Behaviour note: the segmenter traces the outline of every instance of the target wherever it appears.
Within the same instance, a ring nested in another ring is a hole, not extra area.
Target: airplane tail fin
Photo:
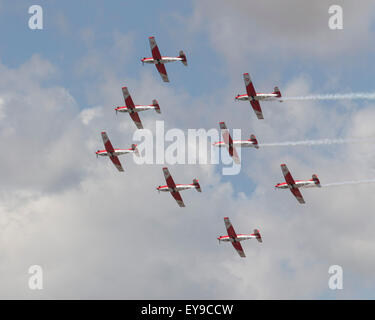
[[[193,179],[193,183],[195,187],[198,192],[201,192],[201,188],[199,183],[197,179]]]
[[[160,114],[161,112],[160,107],[157,100],[155,98],[152,102],[153,106],[155,107],[155,111]]]
[[[281,98],[281,93],[278,87],[276,87],[278,86],[274,87],[274,92],[272,93],[277,94],[277,97],[280,98]]]
[[[314,175],[313,173],[312,178],[312,179],[317,186],[320,187],[321,187],[320,181],[315,173]]]
[[[259,148],[257,139],[256,139],[255,135],[251,134],[250,139],[250,141],[254,143],[254,147],[258,149]]]
[[[262,238],[258,229],[254,229],[254,234],[258,242],[262,243]]]
[[[135,154],[138,158],[140,156],[139,151],[137,147],[137,144],[132,144],[132,151],[133,149]]]
[[[179,56],[182,60],[181,61],[186,67],[187,65],[187,59],[185,53],[181,50],[180,49]]]

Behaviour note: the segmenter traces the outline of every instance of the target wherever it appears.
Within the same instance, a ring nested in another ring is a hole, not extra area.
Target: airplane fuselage
[[[286,182],[275,185],[275,188],[283,189],[300,188],[306,188],[315,187],[319,187],[315,182],[314,180],[296,180],[294,185],[293,186],[286,183]]]
[[[252,96],[250,97],[246,94],[241,95],[237,95],[235,98],[236,100],[245,101],[249,101],[247,100],[254,101],[270,101],[277,100],[279,99],[278,94],[272,93],[265,93],[267,94],[261,93],[257,93],[256,96]]]
[[[253,141],[247,140],[233,140],[233,146],[237,147],[256,147],[256,145]],[[225,142],[224,141],[220,141],[213,144],[213,145],[217,147],[225,147],[227,146]]]
[[[165,57],[161,57],[161,59],[145,58],[144,58],[140,60],[144,63],[153,64],[163,64],[171,62],[179,61],[183,61],[184,60],[180,57],[171,57],[163,56]]]
[[[220,241],[229,242],[239,242],[241,241],[251,239],[256,237],[252,234],[238,234],[236,238],[234,238],[227,236],[221,236],[217,239]]]
[[[116,151],[111,154],[105,150],[99,150],[95,153],[99,156],[118,156],[124,154],[130,153],[134,153],[136,151],[132,149],[113,149]]]
[[[174,190],[166,185],[157,187],[157,190],[165,192],[172,192],[185,190],[190,189],[194,189],[197,187],[193,184],[176,184],[176,189]]]
[[[152,110],[156,109],[154,105],[135,105],[135,108],[132,109],[125,106],[116,107],[115,110],[119,112],[122,112],[131,113],[143,111],[149,110],[153,109]]]

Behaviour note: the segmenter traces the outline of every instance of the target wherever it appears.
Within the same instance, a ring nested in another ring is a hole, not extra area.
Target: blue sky
[[[212,48],[207,31],[203,29],[192,34],[188,30],[188,24],[185,19],[193,15],[193,2],[185,2],[177,5],[172,1],[163,1],[159,3],[134,3],[127,1],[112,1],[103,5],[103,1],[79,2],[40,1],[44,11],[44,31],[33,31],[27,28],[29,6],[35,4],[33,1],[18,1],[15,5],[5,1],[2,7],[0,24],[2,32],[1,59],[9,67],[17,67],[34,54],[39,54],[60,68],[62,74],[57,81],[73,91],[82,79],[77,79],[73,73],[74,62],[76,62],[90,50],[82,41],[79,33],[88,28],[94,33],[93,49],[104,51],[113,45],[113,32],[130,33],[133,37],[133,45],[131,59],[135,62],[126,64],[126,70],[117,70],[120,75],[126,74],[135,78],[139,76],[140,68],[139,58],[150,55],[147,39],[150,35],[155,35],[163,54],[173,55],[188,41],[189,48],[184,49],[189,53],[190,67],[183,80],[176,76],[171,86],[183,87],[192,94],[207,94],[219,87],[227,86],[228,81],[227,74],[223,69],[230,68],[219,53]],[[373,65],[365,62],[370,60],[373,52],[358,52],[354,47],[348,52],[337,52],[335,59],[323,59],[317,63],[316,59],[297,54],[290,49],[287,56],[281,56],[277,49],[265,57],[257,55],[256,60],[249,58],[242,68],[254,70],[259,82],[267,82],[275,69],[279,74],[281,84],[299,73],[306,73],[312,80],[313,89],[319,90],[327,77],[340,73],[340,88],[355,91],[371,91],[371,74],[373,74]],[[250,41],[251,46],[257,46],[256,34],[254,39],[238,39],[238,41]],[[342,69],[342,57],[351,57],[349,63]],[[171,64],[170,69],[178,75],[181,69]],[[74,93],[76,98],[80,99],[80,93],[77,89]],[[240,76],[237,83],[242,84]],[[213,76],[216,81],[211,81]],[[239,91],[244,89],[239,87]]]
[[[113,1],[104,4],[100,1],[83,2],[40,1],[44,11],[44,31],[30,30],[27,25],[29,15],[27,11],[34,1],[19,1],[15,4],[5,1],[2,7],[0,24],[2,32],[1,59],[8,67],[17,67],[34,54],[39,54],[59,68],[60,72],[58,79],[50,79],[49,85],[60,84],[69,89],[84,108],[87,104],[82,94],[81,85],[97,79],[83,79],[74,74],[76,63],[92,49],[98,50],[103,53],[103,60],[107,49],[113,47],[113,32],[130,34],[132,38],[132,49],[126,65],[121,65],[117,71],[118,75],[138,78],[141,71],[139,58],[150,55],[147,39],[151,34],[155,36],[164,55],[175,55],[180,48],[185,50],[189,56],[189,70],[183,70],[178,66],[172,65],[168,66],[172,73],[176,75],[171,87],[182,88],[194,96],[210,95],[218,88],[225,88],[231,80],[226,71],[237,61],[227,62],[220,53],[214,49],[210,43],[209,35],[203,27],[198,30],[190,31],[188,18],[193,15],[194,2],[185,2],[177,5],[172,1],[163,1],[159,3],[133,3],[129,1]],[[241,70],[251,70],[260,84],[266,84],[277,72],[277,80],[280,86],[296,75],[305,74],[311,79],[312,91],[319,91],[329,77],[340,76],[340,83],[334,88],[325,88],[324,93],[334,89],[338,91],[372,91],[372,75],[375,71],[372,63],[368,63],[373,55],[373,51],[363,51],[352,48],[344,52],[340,51],[335,54],[335,58],[317,60],[289,49],[286,55],[281,55],[281,50],[272,48],[266,56],[256,55],[255,60],[252,56],[241,66]],[[83,42],[81,33],[85,30],[89,30],[94,34],[92,43],[89,47]],[[251,46],[257,47],[257,34],[253,39],[238,39],[238,41],[249,41]],[[239,75],[237,92],[243,92],[242,80]],[[268,87],[264,88],[260,87],[260,91],[266,91]],[[183,73],[185,78],[178,77]],[[273,42],[271,37],[267,41]]]
[[[183,45],[185,37],[184,26],[175,16],[185,17],[191,15],[193,5],[189,2],[176,6],[173,1],[164,1],[160,3],[133,3],[129,1],[112,1],[103,5],[103,1],[93,1],[88,5],[86,1],[70,3],[64,3],[57,1],[50,1],[40,2],[44,11],[44,31],[37,31],[27,28],[28,15],[27,8],[35,2],[29,1],[19,1],[16,5],[4,6],[1,21],[4,42],[1,48],[3,62],[10,67],[16,67],[35,54],[39,54],[50,61],[62,71],[62,75],[55,81],[69,88],[77,99],[81,101],[80,91],[76,89],[82,81],[89,82],[88,79],[78,79],[74,75],[74,65],[91,49],[99,50],[104,53],[109,48],[113,47],[113,32],[129,33],[133,38],[131,55],[125,68],[119,68],[118,73],[121,77],[125,75],[138,78],[141,67],[140,58],[150,55],[148,36],[155,35],[163,55],[176,55],[181,48],[175,45]],[[199,56],[191,54],[192,49],[188,48],[190,69],[184,81],[180,80],[177,76],[171,86],[183,87],[193,93],[203,94],[216,86],[225,84],[225,79],[220,72],[215,71],[219,61],[217,56],[207,44],[207,38],[203,35],[195,37],[193,42],[188,43],[194,45],[195,50],[199,51]],[[92,46],[88,47],[83,43],[79,33],[88,28],[94,35]],[[170,65],[171,72],[179,74],[180,70],[176,66]],[[215,74],[216,84],[209,80],[212,76],[212,70]],[[222,83],[216,83],[220,75]]]
[[[184,1],[141,2],[97,1],[0,1],[0,66],[3,76],[0,82],[0,139],[16,157],[1,159],[5,189],[0,192],[0,225],[3,229],[0,244],[4,289],[0,289],[0,297],[53,298],[215,298],[219,299],[280,298],[372,298],[374,261],[369,253],[373,246],[372,187],[362,186],[303,191],[307,204],[301,207],[287,191],[274,191],[273,186],[282,180],[279,163],[288,163],[296,179],[306,179],[316,172],[324,183],[369,178],[373,176],[372,144],[272,148],[261,150],[242,150],[242,170],[238,176],[221,176],[221,165],[177,165],[170,168],[178,183],[190,183],[194,177],[199,178],[203,190],[202,195],[192,191],[182,194],[187,206],[182,213],[168,194],[155,194],[155,186],[164,183],[160,165],[139,166],[124,156],[125,175],[118,175],[105,159],[95,159],[94,151],[101,147],[100,130],[107,130],[114,143],[130,146],[134,128],[127,115],[114,116],[113,106],[122,104],[121,86],[127,85],[136,103],[148,103],[156,97],[161,105],[162,114],[143,112],[140,119],[153,131],[155,120],[165,120],[166,129],[218,128],[218,121],[225,121],[229,129],[241,127],[244,138],[255,133],[259,143],[373,136],[374,106],[373,101],[310,101],[262,103],[266,121],[258,121],[246,102],[234,102],[234,95],[245,92],[242,73],[249,72],[258,91],[268,92],[278,85],[283,95],[301,95],[374,91],[374,5],[368,0],[359,9],[349,1],[337,1],[344,7],[344,29],[335,31],[328,29],[328,1],[304,3],[288,0],[283,7],[276,1]],[[252,242],[244,244],[247,260],[238,259],[231,246],[217,245],[216,237],[225,232],[222,218],[228,214],[240,234],[260,228],[265,240],[261,247]],[[181,49],[187,54],[188,68],[177,62],[166,65],[171,83],[163,84],[154,66],[141,64],[140,59],[151,55],[148,36],[155,36],[162,55],[175,56]],[[29,264],[41,264],[46,270],[46,289],[37,293],[24,289]],[[347,280],[341,293],[327,290],[328,267],[332,264],[342,264]],[[30,30],[28,9],[33,3],[43,7],[44,30]]]

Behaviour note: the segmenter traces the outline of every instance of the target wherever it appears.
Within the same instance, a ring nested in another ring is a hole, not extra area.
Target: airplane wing
[[[104,145],[107,152],[112,153],[115,151],[111,143],[107,134],[105,133],[107,132],[103,132],[101,133]]]
[[[256,100],[252,100],[251,98],[256,96],[256,92],[251,80],[250,75],[247,73],[246,73],[243,75],[247,93],[250,102],[252,107],[258,118],[259,119],[264,119],[260,105],[259,101]]]
[[[171,194],[174,198],[180,207],[185,207],[184,203],[180,194],[176,189],[176,186],[174,181],[167,167],[163,168],[163,172],[165,177],[166,182],[168,186],[168,187],[172,189]]]
[[[136,108],[135,107],[134,103],[131,97],[127,87],[123,87],[122,90],[123,95],[125,103],[127,107],[127,108],[132,109]]]
[[[259,101],[255,101],[257,100],[253,101],[250,101],[251,104],[253,109],[255,112],[259,120],[260,119],[264,119],[260,105]]]
[[[288,185],[292,187],[290,189],[293,195],[297,198],[298,202],[302,204],[305,203],[305,202],[301,193],[298,188],[295,187],[295,181],[292,176],[289,170],[285,164],[282,164],[281,167],[283,174]]]
[[[288,185],[294,186],[295,185],[295,181],[292,176],[289,170],[285,164],[281,164],[281,166],[282,172]]]
[[[295,196],[299,203],[304,204],[305,202],[303,197],[301,193],[298,188],[292,188],[294,189],[290,189],[293,195]]]
[[[108,153],[112,153],[115,151],[106,133],[107,132],[102,132],[102,137],[105,148]],[[117,156],[113,155],[110,155],[110,158],[113,163],[119,171],[124,171],[120,162]]]
[[[152,54],[154,60],[160,60],[162,57],[159,50],[154,37],[149,37],[150,46]],[[164,64],[158,63],[155,64],[155,65],[158,71],[164,82],[169,82],[168,76]]]
[[[124,170],[120,162],[118,157],[116,156],[110,156],[111,161],[112,161],[115,166],[119,171],[123,172]]]
[[[240,159],[236,150],[233,145],[233,141],[227,128],[224,122],[220,122],[220,127],[223,137],[224,141],[226,145],[230,155],[233,159],[236,164],[240,164]]]
[[[164,65],[165,64],[155,64],[156,67],[159,73],[162,78],[163,81],[165,82],[169,82],[169,81],[166,69]]]
[[[171,194],[174,198],[180,207],[185,207],[185,205],[179,192],[177,191],[173,192],[171,192]]]
[[[129,112],[130,117],[131,117],[138,129],[143,129],[143,126],[139,117],[138,113],[133,110],[135,110],[135,106],[133,101],[127,88],[128,87],[123,87],[122,89],[123,95],[127,108],[131,110],[131,112]]]
[[[224,220],[228,235],[230,238],[235,239],[237,238],[236,232],[235,232],[233,227],[228,217],[225,217]],[[231,242],[233,246],[241,257],[246,257],[240,242]]]
[[[161,59],[161,55],[157,45],[154,37],[149,37],[149,41],[152,54],[154,60],[159,60]]]
[[[138,129],[143,129],[143,126],[141,121],[137,112],[133,112],[135,113],[130,113],[129,112],[130,116],[134,122]]]
[[[245,258],[246,256],[240,243],[241,242],[232,242],[232,244],[233,246],[241,257]]]

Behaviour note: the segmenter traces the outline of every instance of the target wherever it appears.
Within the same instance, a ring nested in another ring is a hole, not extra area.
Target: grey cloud
[[[180,209],[169,194],[157,194],[155,187],[165,181],[159,165],[138,166],[127,156],[121,158],[125,168],[125,174],[119,174],[107,159],[95,159],[94,151],[101,146],[100,131],[106,129],[115,145],[130,143],[134,127],[127,115],[116,118],[109,103],[123,102],[119,85],[124,81],[130,83],[137,101],[146,102],[155,97],[162,103],[162,117],[169,128],[183,126],[211,128],[221,120],[230,119],[231,128],[240,127],[255,133],[261,141],[282,141],[314,135],[320,138],[372,134],[373,105],[369,104],[359,110],[357,103],[348,103],[346,112],[353,110],[354,117],[350,118],[337,103],[310,102],[274,104],[263,104],[269,120],[260,124],[247,104],[235,104],[227,92],[233,92],[232,84],[220,89],[211,97],[192,97],[187,93],[163,87],[159,79],[148,70],[144,70],[139,80],[117,78],[113,65],[101,64],[99,55],[98,67],[110,69],[106,76],[108,83],[90,82],[90,99],[92,106],[82,110],[64,88],[42,86],[43,81],[53,75],[51,64],[43,60],[26,62],[25,66],[14,69],[2,68],[10,82],[1,82],[1,96],[4,100],[0,137],[11,153],[18,156],[12,166],[4,156],[0,165],[4,168],[0,210],[1,235],[0,240],[1,298],[180,298],[312,298],[327,294],[328,268],[331,263],[342,263],[344,270],[358,276],[361,281],[373,277],[374,258],[368,252],[373,242],[372,188],[364,186],[325,190],[303,190],[308,205],[300,206],[288,191],[273,191],[273,184],[282,180],[279,161],[286,161],[296,178],[304,178],[315,172],[325,182],[370,176],[373,168],[371,156],[358,158],[357,154],[371,154],[373,145],[347,145],[333,148],[284,148],[268,150],[242,150],[242,178],[256,185],[253,193],[230,179],[226,183],[215,166],[173,166],[172,172],[177,182],[190,182],[193,177],[200,178],[203,193],[185,191],[182,195],[188,207]],[[248,259],[239,259],[231,246],[217,243],[216,237],[225,233],[223,217],[229,215],[238,232],[248,232],[257,226],[265,239],[262,245],[252,241],[243,243]],[[27,268],[32,264],[41,264],[45,271],[45,289],[40,293],[27,289]],[[286,92],[309,93],[312,87],[308,77],[300,76],[285,84]],[[143,113],[142,118],[151,129],[158,115]],[[33,62],[42,70],[40,78],[33,79]],[[349,295],[362,295],[359,288],[345,287]],[[15,90],[13,84],[25,81],[22,91]],[[83,123],[86,112],[98,115]],[[24,113],[13,112],[15,106]],[[211,117],[203,118],[203,112]]]
[[[373,1],[362,1],[360,7],[354,1],[336,1],[335,4],[343,6],[344,26],[343,30],[335,31],[329,29],[328,24],[329,15],[328,9],[333,3],[329,1],[301,1],[295,0],[281,1],[238,1],[196,1],[193,15],[189,20],[191,32],[201,32],[202,28],[208,32],[210,41],[226,59],[229,64],[235,61],[244,63],[245,61],[256,57],[265,56],[282,64],[287,57],[301,58],[301,54],[307,58],[314,58],[331,61],[343,57],[349,58],[353,56],[353,48],[364,51],[372,50],[371,43],[372,34],[371,25],[374,9]]]

